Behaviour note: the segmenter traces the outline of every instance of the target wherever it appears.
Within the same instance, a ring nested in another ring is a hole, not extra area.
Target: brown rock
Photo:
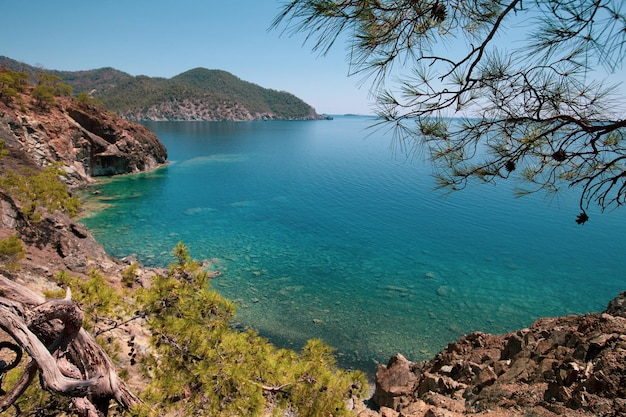
[[[485,366],[479,373],[476,379],[476,386],[480,389],[484,388],[485,386],[493,384],[497,380],[497,376],[491,366]]]
[[[380,417],[399,417],[400,413],[399,412],[387,407],[381,407],[380,412]]]
[[[30,160],[26,165],[43,167],[61,161],[73,187],[91,182],[94,176],[134,173],[153,169],[166,162],[167,150],[154,134],[144,126],[124,120],[102,110],[80,104],[68,97],[55,97],[57,104],[47,109],[15,107],[0,101],[0,139],[4,140],[11,152]],[[26,103],[31,103],[30,97],[26,94],[20,99]]]
[[[411,368],[411,363],[405,357],[400,354],[396,354],[390,360],[386,366],[380,364],[376,376],[376,386],[373,399],[379,407],[387,407],[396,410],[401,406],[409,402],[416,385],[418,378]]]
[[[452,412],[461,413],[465,412],[465,401],[462,399],[454,399],[449,396],[434,392],[428,392],[421,398],[425,403],[433,406],[440,409],[444,409]]]
[[[554,344],[552,341],[545,339],[540,339],[535,345],[534,352],[532,352],[536,355],[541,356],[547,355],[550,350],[554,348]]]
[[[433,407],[428,404],[426,404],[423,400],[419,399],[415,399],[415,400],[411,402],[408,406],[402,409],[402,416],[415,417],[422,417]]]
[[[540,319],[527,329],[499,336],[475,333],[463,337],[448,346],[431,360],[414,364],[403,363],[403,368],[418,369],[419,382],[411,380],[412,394],[395,386],[395,392],[402,392],[404,400],[396,410],[403,416],[466,415],[471,414],[496,417],[533,415],[551,417],[557,415],[580,417],[626,414],[626,318],[617,314],[623,293],[606,308],[617,315],[606,313]]]
[[[424,415],[424,417],[458,417],[462,415],[463,414],[456,413],[443,409],[429,409]]]
[[[626,291],[623,291],[614,299],[609,303],[605,312],[606,313],[612,315],[626,318]]]
[[[555,370],[560,363],[558,360],[547,358],[539,360],[538,374],[539,372],[545,380],[554,380],[556,377]]]
[[[537,367],[536,362],[531,359],[527,358],[520,358],[517,360],[513,361],[508,371],[498,378],[504,383],[520,382],[523,383],[529,382]]]
[[[501,357],[502,360],[512,359],[513,358],[522,351],[523,340],[517,335],[514,334],[509,337],[505,348],[502,352]]]
[[[506,372],[509,368],[511,363],[511,360],[498,360],[500,361],[495,361],[493,364],[494,372],[495,372],[497,376],[499,376]]]

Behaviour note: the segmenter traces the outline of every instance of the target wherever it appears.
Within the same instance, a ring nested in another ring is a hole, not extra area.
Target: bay
[[[573,222],[578,211],[575,192],[567,191],[558,199],[547,200],[540,194],[514,199],[512,182],[475,186],[449,195],[435,191],[431,168],[420,154],[409,160],[393,150],[391,135],[366,129],[376,121],[368,117],[344,117],[328,121],[288,122],[146,122],[168,148],[170,164],[154,172],[116,177],[97,184],[86,204],[96,208],[81,220],[112,256],[136,255],[147,266],[165,266],[172,262],[171,251],[179,240],[186,244],[195,259],[212,259],[223,275],[213,281],[213,287],[238,304],[235,326],[254,328],[277,345],[300,349],[309,338],[321,338],[335,348],[339,364],[371,373],[398,351],[413,361],[427,359],[461,335],[474,331],[501,333],[528,326],[539,317],[599,311],[626,286],[623,260],[626,220],[620,210],[609,214],[592,213],[590,222],[582,227]]]

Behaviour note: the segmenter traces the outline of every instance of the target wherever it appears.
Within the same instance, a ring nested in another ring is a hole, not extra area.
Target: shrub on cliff
[[[39,222],[43,211],[51,213],[57,210],[73,215],[77,213],[80,203],[77,197],[71,195],[68,191],[66,186],[59,179],[65,173],[56,165],[51,165],[39,172],[29,168],[25,168],[19,171],[7,170],[0,179],[0,189],[20,203],[23,213],[32,221]]]
[[[10,271],[18,270],[20,266],[19,261],[25,257],[25,251],[21,241],[16,233],[4,239],[0,240],[0,267]]]
[[[91,97],[88,93],[84,92],[80,92],[75,98],[76,102],[84,108],[89,109],[93,108],[97,109],[102,110],[103,105],[101,101],[95,98]]]
[[[171,265],[167,274],[156,278],[150,288],[141,290],[139,298],[140,309],[152,334],[153,350],[142,359],[143,368],[152,381],[145,395],[146,403],[152,405],[143,410],[144,415],[158,415],[164,412],[174,412],[179,415],[260,415],[270,409],[276,414],[288,410],[295,411],[298,415],[317,416],[339,416],[348,414],[345,402],[352,395],[364,395],[367,381],[361,372],[347,372],[336,368],[331,349],[320,340],[309,341],[300,355],[293,351],[277,348],[251,330],[240,332],[230,329],[229,322],[234,315],[235,305],[210,288],[210,277],[197,262],[190,259],[186,247],[180,242],[175,251],[177,262]]]
[[[58,76],[45,73],[41,73],[36,75],[38,83],[34,88],[31,94],[37,106],[44,109],[55,105],[55,96],[69,96],[72,91],[72,87],[62,82],[63,80]]]
[[[28,83],[29,76],[26,73],[13,71],[5,68],[0,68],[0,99],[7,103],[23,91]]]
[[[73,289],[73,294],[72,299],[81,306],[81,310],[84,315],[84,320],[83,327],[95,336],[106,333],[110,329],[117,327],[116,323],[122,320],[126,310],[123,301],[123,296],[111,286],[109,284],[104,276],[96,270],[89,270],[88,279],[83,279],[71,276],[63,271],[60,271],[55,278],[59,284],[65,287],[69,287]]]

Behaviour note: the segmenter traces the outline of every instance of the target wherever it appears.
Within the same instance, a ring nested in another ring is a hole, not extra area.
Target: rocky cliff
[[[154,134],[144,126],[129,122],[92,106],[81,104],[69,97],[56,97],[56,105],[46,109],[29,108],[27,104],[18,105],[14,101],[11,105],[0,100],[0,140],[4,141],[7,147],[23,152],[34,164],[43,167],[55,162],[61,162],[68,173],[73,186],[88,182],[98,176],[132,173],[153,169],[167,161],[167,150]],[[20,98],[22,103],[29,103],[28,95],[24,94]]]
[[[43,105],[34,98],[32,86],[20,85],[20,91],[11,90],[6,78],[0,78],[0,171],[3,181],[0,190],[0,240],[5,245],[0,256],[0,276],[35,291],[38,295],[47,290],[59,290],[54,276],[62,271],[78,277],[88,277],[92,271],[101,271],[112,288],[121,288],[122,272],[129,266],[124,261],[110,257],[82,225],[60,210],[42,210],[40,218],[34,219],[25,212],[24,201],[6,188],[4,180],[10,178],[9,171],[18,172],[35,177],[51,164],[59,164],[67,174],[64,178],[69,186],[81,186],[93,181],[96,176],[129,173],[153,169],[166,162],[168,152],[155,135],[145,127],[125,121],[102,110],[68,97],[54,97]],[[10,267],[11,250],[7,250],[6,242],[14,235],[18,238],[23,251],[19,261],[19,268]],[[137,378],[130,365],[119,363],[120,367],[125,366],[130,374],[128,382],[133,387],[141,386],[145,382]],[[139,269],[137,278],[147,280],[160,271]],[[131,330],[138,340],[147,339],[141,327],[135,326]],[[5,340],[6,334],[0,329],[0,340]],[[6,393],[0,387],[0,397]],[[8,288],[2,287],[0,293]]]
[[[496,417],[501,416],[626,416],[626,292],[622,292],[602,313],[540,319],[528,328],[498,336],[482,333],[472,333],[449,345],[429,361],[414,363],[399,354],[392,357],[386,366],[380,365],[376,377],[376,390],[372,399],[380,409],[379,415],[386,417],[422,417],[476,415]]]
[[[63,179],[72,187],[81,186],[94,181],[94,177],[137,172],[154,169],[167,161],[167,150],[154,134],[144,126],[126,121],[101,109],[66,96],[57,96],[45,106],[39,105],[33,95],[34,87],[25,83],[9,96],[6,84],[0,84],[0,140],[7,155],[0,157],[0,171],[3,176],[10,170],[19,171],[26,167],[36,172],[47,166],[58,163],[67,174]],[[84,227],[61,212],[48,213],[38,222],[34,222],[25,216],[18,202],[0,190],[0,240],[16,233],[24,244],[26,255],[19,277],[23,282],[31,281],[44,288],[50,285],[46,280],[62,269],[84,275],[93,267],[110,273],[114,279],[118,275],[123,263],[108,256]]]

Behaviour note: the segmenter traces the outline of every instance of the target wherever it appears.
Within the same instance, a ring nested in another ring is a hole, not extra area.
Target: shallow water
[[[625,286],[623,256],[626,221],[623,212],[593,215],[589,223],[580,227],[573,221],[578,212],[575,195],[563,195],[560,200],[546,201],[541,194],[514,199],[511,184],[479,185],[448,196],[435,191],[429,165],[418,158],[408,161],[390,150],[390,136],[365,130],[374,120],[363,117],[337,117],[332,121],[298,122],[147,122],[168,148],[171,164],[152,173],[118,177],[97,185],[99,193],[88,200],[97,210],[82,221],[113,256],[135,255],[146,265],[163,266],[172,261],[170,253],[178,241],[183,241],[196,259],[214,258],[223,276],[213,281],[215,288],[239,304],[237,323],[254,328],[277,344],[298,349],[310,338],[320,337],[336,348],[340,365],[375,372],[375,362],[385,362],[398,351],[414,361],[428,358],[461,335],[475,330],[500,333],[526,326],[539,317],[601,310]]]

